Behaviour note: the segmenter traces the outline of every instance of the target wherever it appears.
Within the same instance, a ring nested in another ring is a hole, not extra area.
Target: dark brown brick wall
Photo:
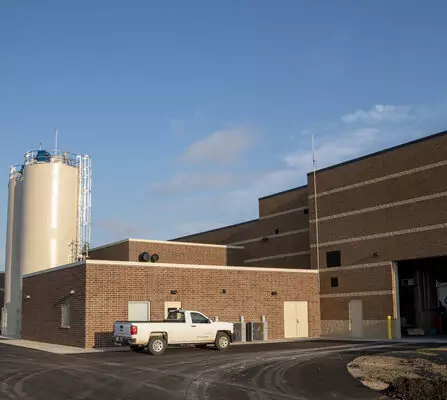
[[[447,232],[447,228],[435,230],[436,231],[414,233],[371,240],[367,240],[335,245],[320,247],[320,268],[326,268],[326,252],[334,250],[340,250],[342,265],[353,265],[369,263],[373,263],[381,261],[396,261],[447,255],[447,244],[445,239]],[[316,268],[316,255],[315,248],[311,250],[313,267]],[[378,253],[377,258],[372,254],[376,252]]]
[[[372,184],[346,190],[319,197],[318,200],[319,218],[336,214],[377,206],[382,204],[393,203],[404,199],[408,199],[430,195],[434,193],[439,193],[447,191],[447,179],[439,179],[443,176],[447,176],[447,166],[431,169]],[[314,216],[312,213],[312,220]]]
[[[244,315],[247,321],[260,321],[261,315],[265,315],[269,325],[269,338],[274,339],[284,338],[283,315],[283,302],[287,300],[309,300],[309,331],[311,336],[318,336],[320,332],[317,287],[317,276],[313,273],[225,270],[179,268],[145,267],[108,265],[87,265],[87,347],[110,345],[111,336],[114,320],[127,319],[127,301],[151,301],[151,320],[163,319],[164,301],[182,301],[182,307],[198,310],[210,316],[218,316],[221,321],[239,322],[239,316]],[[172,289],[177,290],[177,295],[169,294]],[[270,291],[278,291],[277,296],[272,296]],[[222,294],[222,289],[226,289],[227,294]]]
[[[272,256],[289,253],[294,253],[304,251],[309,251],[309,232],[303,232],[296,234],[271,238],[267,241],[260,240],[256,242],[244,244],[244,249],[245,260],[249,259]]]
[[[31,299],[24,299],[22,307],[22,339],[30,340],[64,345],[85,347],[85,324],[86,320],[85,295],[86,273],[85,265],[81,265],[23,278],[23,297],[29,294]],[[71,328],[61,328],[61,304],[69,300],[71,309]],[[68,294],[72,289],[76,291],[74,295]],[[102,307],[108,307],[104,303]]]
[[[396,235],[365,240],[357,240],[345,243],[325,246],[325,242],[354,239],[364,236],[387,233],[409,229],[416,229],[432,225],[447,223],[447,196],[433,199],[331,219],[319,221],[320,260],[322,268],[326,266],[326,251],[337,250],[342,251],[342,265],[359,264],[382,261],[389,261],[436,256],[447,254],[447,243],[443,238],[445,229]],[[392,173],[411,169],[433,163],[447,160],[447,135],[444,134],[357,161],[318,172],[317,177],[318,192],[339,187],[354,183],[361,183],[368,179],[386,176]],[[442,192],[447,189],[446,167],[438,167],[431,169],[388,180],[318,197],[319,218],[392,202],[404,201],[414,198]],[[315,223],[311,223],[309,228],[310,242],[315,244]],[[314,217],[314,200],[310,198],[310,216]],[[316,268],[315,249],[312,249],[312,268]],[[312,187],[312,175],[308,175],[309,186]],[[379,253],[375,258],[372,253]]]
[[[128,261],[129,257],[129,241],[125,241],[120,243],[114,244],[97,249],[98,250],[92,249],[89,253],[89,258],[93,260],[100,260],[123,261]]]
[[[328,242],[336,240],[353,238],[421,227],[440,224],[441,223],[447,223],[447,197],[441,198],[403,205],[395,207],[338,218],[319,222],[319,233],[320,243]],[[312,236],[312,243],[315,243],[315,236]],[[447,250],[447,241],[446,243],[446,252]]]
[[[307,206],[308,201],[307,194],[307,189],[304,187],[269,197],[259,199],[259,211],[261,219],[251,221],[205,232],[174,239],[173,241],[219,244],[228,244],[273,234],[275,229],[279,229],[280,233],[286,232],[299,229],[307,228],[308,224],[308,215],[302,211],[266,218],[262,218],[278,212],[282,212],[301,207]]]
[[[321,294],[327,294],[376,291],[392,290],[392,273],[391,264],[389,263],[382,266],[361,268],[349,270],[340,270],[334,269],[330,272],[325,272],[320,274]],[[338,287],[331,287],[331,278],[338,278]]]
[[[220,244],[227,244],[247,239],[254,238],[253,233],[256,232],[256,227],[259,220],[254,220],[238,224],[220,228],[179,238],[173,239],[174,243],[176,241],[197,243]]]
[[[310,269],[310,254],[305,254],[307,255],[302,255],[278,258],[247,263],[246,264],[247,267],[252,267],[275,268],[300,269]]]
[[[447,158],[447,132],[425,140],[389,151],[383,152],[377,155],[364,158],[360,160],[317,172],[317,186],[318,192],[326,191],[362,181],[376,178],[446,160]],[[313,193],[313,183],[312,174],[308,174],[308,179],[309,193]]]
[[[138,257],[140,253],[146,251],[150,254],[158,254],[160,263],[194,264],[207,265],[230,265],[237,266],[243,265],[244,259],[243,248],[239,249],[231,248],[181,244],[171,243],[143,242],[135,242],[130,242],[129,261],[138,261]]]
[[[259,200],[259,214],[261,218],[269,215],[282,212],[293,209],[307,206],[308,202],[308,194],[307,187],[300,187],[288,191],[261,198]]]
[[[321,320],[349,320],[349,302],[355,299],[359,299],[363,301],[363,320],[386,320],[388,315],[393,315],[393,298],[391,294],[389,295],[370,295],[346,297],[339,297],[321,298],[320,302],[321,306]]]

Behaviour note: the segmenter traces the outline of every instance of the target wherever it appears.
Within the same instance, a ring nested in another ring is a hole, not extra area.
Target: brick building
[[[238,254],[244,249],[233,246],[208,245],[130,239],[91,250],[91,259],[78,263],[40,271],[23,276],[22,337],[25,339],[91,348],[111,345],[113,321],[128,319],[130,304],[136,302],[146,302],[148,306],[148,318],[152,320],[162,319],[169,306],[177,306],[200,311],[209,316],[232,322],[239,322],[242,315],[247,322],[260,322],[263,315],[268,323],[268,338],[273,339],[285,338],[288,330],[294,336],[315,337],[320,335],[320,325],[317,271],[293,269],[254,268],[234,265],[243,261]],[[286,324],[296,325],[295,316],[285,317],[283,310],[284,302],[299,302],[308,318],[298,334],[287,328]],[[145,252],[158,255],[158,262],[141,262],[139,256]],[[71,315],[67,321],[63,313]],[[227,265],[228,261],[236,264]]]
[[[173,240],[227,244],[231,243],[245,245],[245,265],[293,268],[308,268],[320,270],[321,327],[323,335],[344,335],[383,337],[386,333],[386,319],[389,314],[394,320],[396,335],[409,333],[407,329],[420,328],[427,332],[434,329],[439,330],[438,300],[436,282],[447,282],[447,136],[446,131],[415,141],[317,171],[315,175],[316,189],[313,185],[314,173],[308,174],[308,185],[259,199],[259,219],[236,225],[175,239]],[[318,224],[318,244],[316,230]]]
[[[180,304],[184,307],[198,309],[209,315],[236,322],[242,314],[248,320],[259,321],[261,314],[267,317],[270,338],[300,336],[298,327],[291,336],[288,325],[294,318],[286,312],[286,302],[307,303],[308,327],[304,336],[347,336],[385,338],[387,333],[387,317],[392,316],[395,338],[419,328],[426,334],[444,331],[438,303],[447,301],[447,292],[440,292],[447,280],[447,131],[327,168],[308,174],[306,185],[258,199],[259,219],[174,239],[168,242],[130,239],[93,249],[87,262],[41,271],[24,277],[23,290],[30,297],[23,302],[22,334],[24,338],[91,347],[108,343],[113,320],[128,318],[128,303],[132,301],[149,301],[151,318],[162,318],[167,303]],[[70,300],[71,320],[77,323],[61,329],[61,307]],[[145,252],[157,256],[157,263],[142,262],[141,255]]]

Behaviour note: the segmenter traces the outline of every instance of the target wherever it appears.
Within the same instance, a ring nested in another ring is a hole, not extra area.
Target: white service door
[[[285,301],[284,304],[284,334],[285,338],[292,338],[307,337],[309,336],[308,327],[308,301]]]
[[[150,321],[150,302],[146,301],[129,301],[128,304],[128,320],[131,321]]]
[[[356,337],[363,337],[363,305],[362,300],[351,300],[349,303],[349,327],[351,334],[351,336]]]

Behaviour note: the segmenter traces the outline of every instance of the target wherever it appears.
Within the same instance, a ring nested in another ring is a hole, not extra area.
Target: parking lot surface
[[[212,349],[180,348],[168,349],[164,355],[156,357],[144,353],[116,352],[73,355],[58,355],[0,344],[0,374],[1,384],[0,399],[40,399],[44,400],[63,399],[146,399],[154,400],[181,399],[239,400],[296,399],[377,399],[381,397],[352,378],[347,371],[346,364],[360,354],[389,350],[390,346],[383,348],[380,343],[373,343],[325,341],[300,342],[235,346],[226,352],[218,352]]]

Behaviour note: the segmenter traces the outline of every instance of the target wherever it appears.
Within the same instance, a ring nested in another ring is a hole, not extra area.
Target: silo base
[[[14,312],[9,312],[9,304],[6,304],[2,310],[1,327],[1,332],[2,336],[6,336],[6,337],[15,339],[20,338],[21,334],[21,311],[18,307]]]

